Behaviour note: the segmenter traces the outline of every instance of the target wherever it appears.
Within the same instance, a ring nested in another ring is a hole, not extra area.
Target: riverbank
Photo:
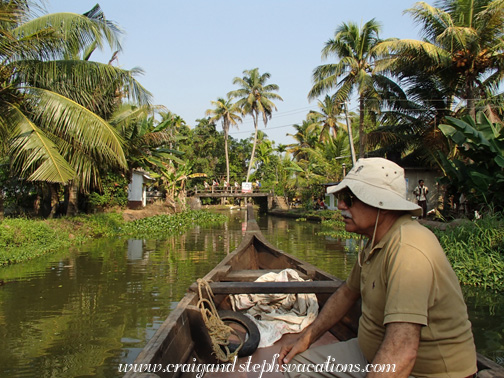
[[[75,217],[41,220],[37,220],[22,218],[7,218],[0,222],[0,266],[24,262],[51,252],[77,245],[89,240],[103,237],[126,236],[139,238],[162,234],[165,236],[174,233],[179,233],[197,225],[225,221],[227,217],[205,211],[189,211],[174,214],[164,213],[161,207],[150,207],[143,210],[114,212],[86,215],[80,215]]]
[[[171,215],[172,210],[159,205],[139,210],[123,210],[118,212],[97,214],[47,220],[11,219],[7,218],[0,222],[0,266],[23,262],[40,256],[94,239],[115,236],[125,236],[142,238],[149,237],[155,238],[162,234],[178,233],[200,224],[225,221],[226,217],[207,211],[188,211]],[[447,223],[422,220],[420,222],[435,232],[461,283],[467,285],[504,292],[504,223],[501,216],[488,216],[476,221],[458,220]],[[355,238],[354,234],[346,232],[339,212],[326,210],[313,211],[304,211],[300,209],[288,210],[273,210],[269,214],[283,217],[294,218],[298,221],[320,221],[325,229],[319,234],[337,239],[346,239]]]

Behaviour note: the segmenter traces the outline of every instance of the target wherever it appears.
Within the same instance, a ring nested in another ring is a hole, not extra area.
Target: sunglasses
[[[346,205],[349,208],[353,206],[354,202],[357,198],[352,192],[348,190],[343,190],[345,191],[338,192],[336,197],[338,201],[343,201]]]

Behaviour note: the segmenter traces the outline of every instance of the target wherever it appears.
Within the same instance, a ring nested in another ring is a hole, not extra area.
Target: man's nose
[[[347,210],[348,208],[346,204],[343,200],[337,200],[337,206],[338,210]]]

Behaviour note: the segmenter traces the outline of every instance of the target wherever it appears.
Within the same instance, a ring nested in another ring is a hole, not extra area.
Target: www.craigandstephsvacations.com
[[[195,373],[195,378],[202,378],[205,373],[210,372],[232,373],[237,372],[258,373],[258,378],[261,378],[264,373],[278,372],[318,373],[325,373],[360,372],[364,373],[373,372],[395,372],[396,367],[395,364],[366,364],[368,365],[334,363],[336,360],[329,355],[324,363],[316,364],[278,364],[277,360],[280,354],[274,354],[270,362],[263,360],[262,363],[252,363],[251,355],[246,362],[237,363],[237,356],[232,362],[224,364],[205,364],[197,363],[195,358],[193,363],[177,364],[119,364],[119,372],[126,373],[130,372],[139,373]]]

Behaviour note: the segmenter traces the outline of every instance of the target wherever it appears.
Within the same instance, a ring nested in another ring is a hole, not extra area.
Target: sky
[[[162,105],[182,117],[192,129],[196,119],[205,118],[205,110],[212,108],[211,102],[239,87],[232,84],[233,78],[243,76],[243,71],[258,68],[260,73],[268,72],[271,76],[267,83],[277,84],[283,101],[275,101],[277,108],[266,128],[260,123],[259,127],[276,145],[294,143],[294,139],[286,134],[295,134],[294,124],[301,124],[309,110],[318,110],[317,100],[308,101],[307,95],[312,86],[312,72],[319,65],[337,61],[335,57],[328,60],[321,60],[321,52],[326,41],[333,37],[335,29],[344,22],[353,22],[360,25],[374,18],[382,25],[380,38],[419,38],[418,29],[411,16],[402,12],[416,2],[409,0],[259,0],[252,1],[234,0],[115,0],[46,0],[45,5],[48,13],[61,12],[83,13],[91,9],[98,1],[106,17],[120,26],[124,33],[121,37],[122,49],[115,64],[125,69],[143,68],[144,74],[136,78],[153,96],[153,104]],[[237,139],[245,139],[252,135],[254,128],[251,116],[246,116],[237,128],[231,128],[230,135]],[[93,60],[106,63],[112,55],[111,50],[91,56]],[[353,99],[349,106],[351,111],[357,110],[359,104]]]

